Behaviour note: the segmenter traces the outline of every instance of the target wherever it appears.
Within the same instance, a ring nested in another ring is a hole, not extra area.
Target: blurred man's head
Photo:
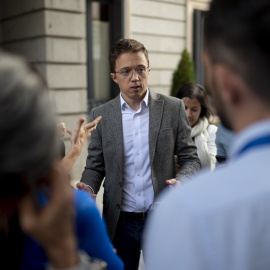
[[[48,92],[42,80],[35,71],[27,64],[22,59],[0,52],[0,161],[0,177],[1,183],[0,199],[16,198],[22,196],[27,190],[31,184],[43,177],[49,172],[58,153],[58,145],[53,112],[49,101]]]
[[[209,87],[213,94],[217,110],[225,127],[233,126],[233,117],[231,110],[228,105],[238,106],[242,107],[245,97],[250,95],[257,99],[266,106],[270,105],[269,77],[270,71],[270,32],[270,0],[213,0],[210,6],[210,10],[205,22],[205,46],[204,57],[206,68],[206,79]],[[240,88],[244,88],[249,91],[241,91]]]

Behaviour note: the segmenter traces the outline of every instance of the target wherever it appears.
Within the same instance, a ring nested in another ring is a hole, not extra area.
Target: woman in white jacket
[[[215,142],[217,127],[209,123],[209,119],[212,113],[211,108],[209,104],[207,94],[204,88],[199,85],[192,83],[187,83],[182,85],[178,91],[176,96],[183,100],[188,118],[190,124],[192,128],[191,136],[198,150],[198,155],[201,162],[202,168],[208,168],[212,171],[215,167],[217,150]]]

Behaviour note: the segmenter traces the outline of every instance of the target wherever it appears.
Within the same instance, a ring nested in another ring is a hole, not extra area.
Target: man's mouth
[[[138,85],[134,86],[131,86],[131,89],[134,90],[139,90],[140,88],[140,86]]]

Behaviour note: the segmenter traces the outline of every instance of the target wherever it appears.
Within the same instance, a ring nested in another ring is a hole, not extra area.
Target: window
[[[101,0],[99,1],[87,0],[87,38],[88,70],[88,108],[89,112],[95,107],[117,96],[119,92],[118,86],[110,79],[110,71],[108,58],[110,47],[118,40],[123,37],[124,30],[123,25],[123,16],[124,0]]]
[[[201,56],[202,56],[204,41],[204,20],[207,13],[207,11],[200,10],[196,9],[194,9],[194,13],[193,20],[194,20],[193,25],[193,57],[195,66],[196,78],[196,82],[203,86],[204,86],[204,68]]]

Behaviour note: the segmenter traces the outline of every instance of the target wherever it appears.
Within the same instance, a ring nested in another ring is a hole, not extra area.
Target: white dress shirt
[[[145,212],[153,206],[154,198],[154,192],[151,177],[151,173],[149,151],[149,109],[148,102],[149,92],[148,89],[144,98],[140,104],[140,108],[136,111],[130,108],[121,95],[120,94],[121,104],[122,121],[123,131],[124,158],[123,169],[123,189],[121,210],[129,212]]]
[[[241,149],[250,142],[260,137],[270,134],[270,120],[252,125],[236,137],[231,149],[230,158],[226,166],[218,168],[212,173],[204,172],[200,174],[191,181],[162,196],[160,204],[151,217],[145,231],[144,256],[147,270],[169,269],[198,270],[262,270],[270,269],[270,160],[270,144],[252,147],[241,153]]]

